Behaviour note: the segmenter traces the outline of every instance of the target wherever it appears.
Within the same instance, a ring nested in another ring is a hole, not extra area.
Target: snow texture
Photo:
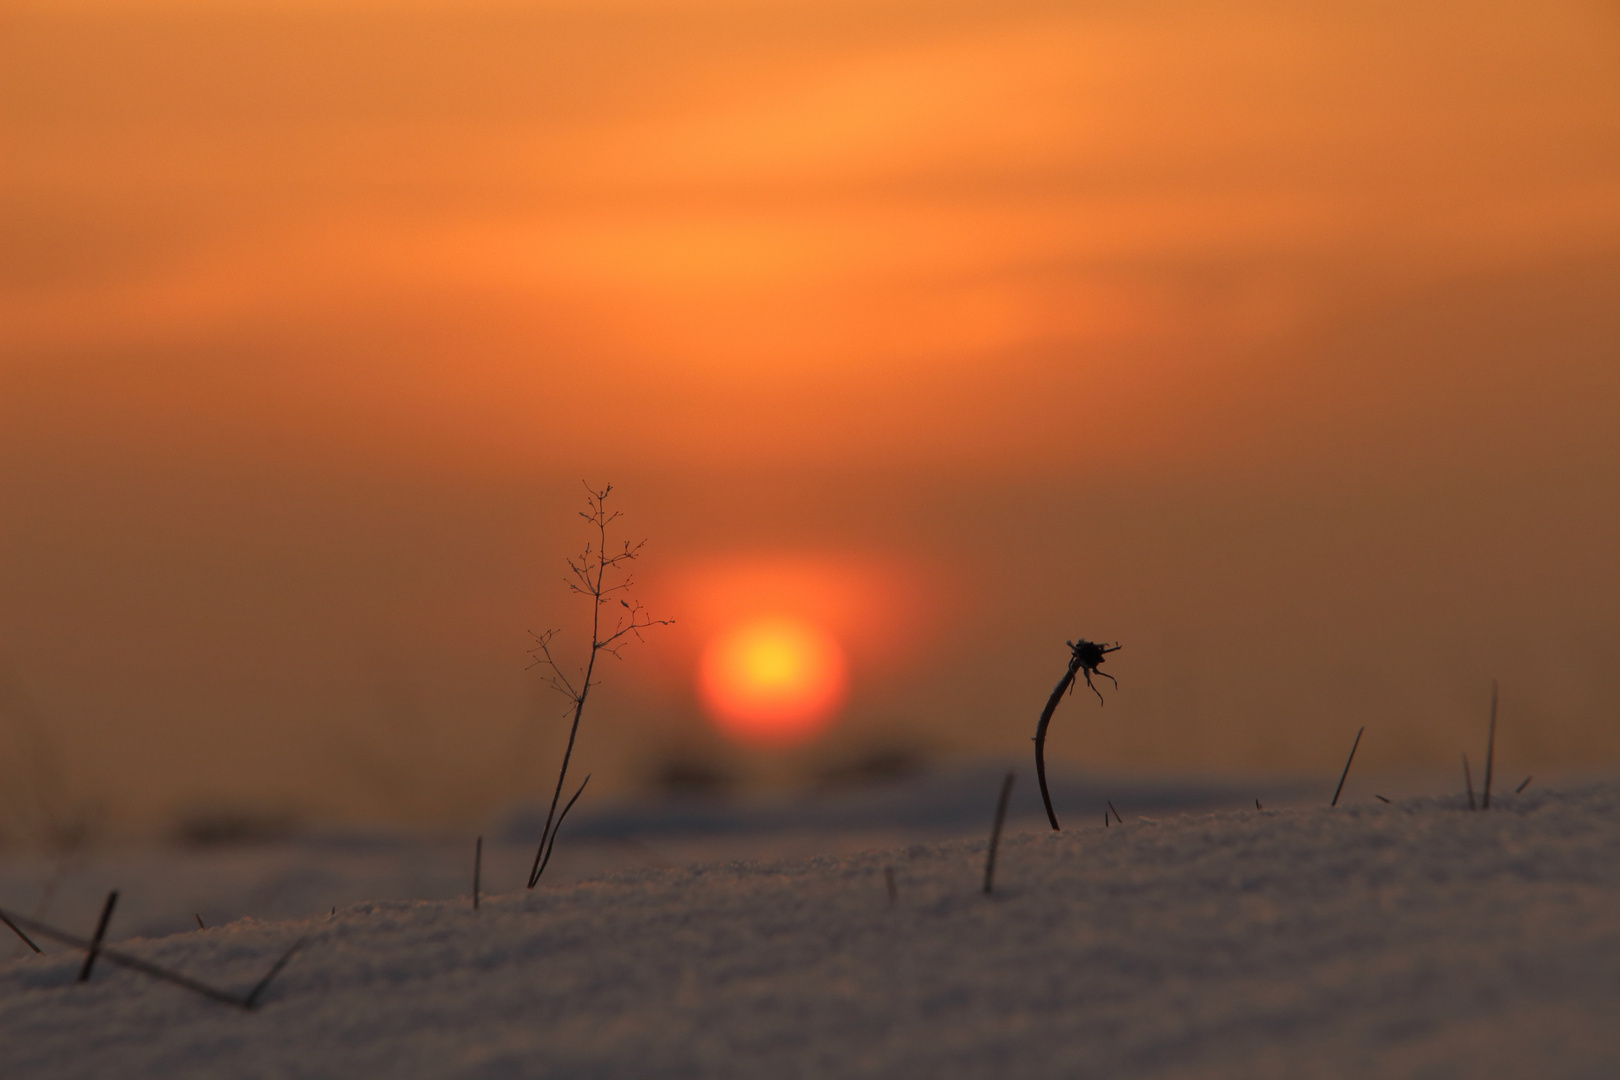
[[[1620,783],[1502,797],[1490,812],[1470,813],[1459,797],[1321,809],[1231,812],[1072,826],[1060,835],[1025,826],[1002,841],[994,896],[981,892],[985,840],[958,840],[836,857],[639,870],[485,900],[353,903],[331,916],[277,923],[247,919],[201,931],[119,943],[126,952],[236,991],[251,986],[295,939],[310,940],[251,1013],[106,965],[84,986],[74,983],[82,957],[65,949],[0,965],[0,1077],[1001,1077],[1462,1077],[1616,1078],[1620,1063]],[[883,869],[894,867],[899,901],[888,901]]]
[[[121,890],[112,932],[119,936],[159,937],[195,929],[197,916],[209,927],[248,916],[266,920],[298,918],[363,901],[452,899],[468,894],[472,875],[473,835],[439,836],[399,830],[327,829],[303,833],[285,829],[257,841],[93,850],[54,860],[16,855],[0,858],[0,907],[89,932],[110,889]],[[850,853],[876,848],[983,835],[987,818],[982,792],[995,792],[1011,763],[986,760],[876,783],[838,787],[781,798],[630,797],[578,808],[568,819],[546,882],[560,884],[637,868]],[[1078,819],[1084,806],[1100,821],[1106,794],[1123,813],[1155,815],[1252,805],[1258,795],[1267,806],[1282,806],[1308,792],[1314,803],[1326,799],[1331,787],[1254,779],[1146,778],[1053,769],[1053,797]],[[526,882],[545,816],[543,807],[519,810],[484,838],[485,891],[506,891]],[[1034,783],[1014,788],[1010,821],[1045,822]],[[0,936],[0,961],[25,948]]]

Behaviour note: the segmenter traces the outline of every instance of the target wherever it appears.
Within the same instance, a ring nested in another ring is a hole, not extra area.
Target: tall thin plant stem
[[[1333,798],[1329,806],[1335,808],[1341,794],[1362,735],[1365,730],[1364,726],[1359,729],[1354,741]]]
[[[591,631],[589,651],[577,682],[568,676],[551,647],[557,630],[534,635],[533,665],[550,669],[552,687],[570,699],[573,719],[543,831],[527,882],[527,888],[535,888],[549,860],[561,819],[557,813],[588,695],[594,684],[598,657],[605,652],[617,657],[630,636],[642,641],[641,632],[652,626],[671,625],[672,619],[652,619],[628,593],[633,583],[627,565],[637,559],[645,542],[623,541],[618,549],[609,554],[608,528],[622,515],[606,511],[605,502],[613,488],[609,484],[599,491],[586,484],[588,510],[579,513],[595,532],[595,540],[588,541],[581,556],[567,560],[570,576],[565,580],[571,592],[591,598]],[[623,608],[609,632],[603,608],[615,598]]]
[[[118,898],[118,890],[113,890],[108,895],[101,913],[94,935],[88,948],[86,958],[77,979],[80,984],[89,980],[95,963],[102,950],[102,944],[114,909]]]
[[[983,884],[984,895],[991,895],[993,891],[994,872],[1000,837],[1004,823],[1010,795],[1015,779],[1015,772],[1009,771],[1005,776],[999,795],[988,849]]]

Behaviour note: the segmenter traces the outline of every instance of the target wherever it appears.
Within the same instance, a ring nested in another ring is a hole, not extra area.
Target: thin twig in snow
[[[272,981],[283,969],[291,959],[308,941],[307,937],[298,940],[280,957],[260,982],[256,985],[241,1002],[243,1009],[251,1010],[255,1007],[260,997],[269,986]]]
[[[1515,790],[1514,794],[1519,794],[1523,792],[1530,783],[1534,776],[1527,776]]]
[[[482,836],[480,834],[475,843],[475,860],[472,891],[472,905],[474,910],[478,910],[480,906],[481,864]]]
[[[1000,835],[1002,830],[1011,790],[1015,779],[1015,772],[1009,771],[1004,779],[998,800],[988,852],[983,885],[983,890],[986,895],[992,895],[994,870]]]
[[[0,922],[4,922],[17,936],[37,954],[42,952],[39,946],[19,927],[8,917],[2,912],[0,912]]]
[[[83,983],[88,981],[97,958],[113,911],[118,897],[118,890],[113,890],[108,895],[101,913],[96,930],[87,951],[87,955],[76,982]]]
[[[552,829],[548,846],[544,850],[544,857],[539,866],[537,871],[533,874],[530,887],[537,883],[550,861],[561,826],[569,811],[577,801],[588,783],[592,774],[587,774],[585,779],[572,797],[564,807]]]
[[[138,972],[152,978],[182,987],[221,1003],[246,1009],[255,1007],[258,997],[273,978],[307,939],[302,939],[273,966],[270,972],[247,997],[241,998],[160,966],[111,948],[104,947],[97,949],[97,958]],[[0,920],[21,925],[39,935],[70,947],[88,951],[93,948],[93,943],[39,921],[0,911]]]
[[[1358,731],[1331,803],[1329,807],[1335,807],[1340,796],[1362,735],[1365,729],[1363,725]]]
[[[1477,810],[1471,776],[1471,772],[1466,753],[1463,753],[1463,763],[1469,808],[1471,812]]]
[[[1109,800],[1105,800],[1109,809],[1113,814],[1115,819],[1118,823],[1123,824],[1123,819],[1117,810]]]

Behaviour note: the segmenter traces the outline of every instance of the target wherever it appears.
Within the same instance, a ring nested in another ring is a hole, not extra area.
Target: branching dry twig
[[[608,527],[622,515],[605,510],[605,501],[612,490],[611,484],[598,491],[586,484],[588,511],[579,512],[595,531],[596,539],[588,541],[581,556],[567,560],[570,576],[565,581],[571,592],[590,598],[592,624],[589,654],[577,677],[570,678],[552,647],[557,631],[551,630],[533,635],[537,644],[530,650],[534,665],[546,668],[551,672],[550,686],[571,700],[572,725],[542,835],[527,883],[529,889],[535,888],[549,861],[561,820],[557,811],[579,729],[581,718],[593,682],[598,656],[604,652],[621,659],[621,651],[631,638],[642,640],[642,630],[674,623],[672,619],[653,619],[629,594],[633,581],[627,566],[638,557],[646,541],[626,542],[609,554]],[[624,609],[608,628],[603,609],[613,599]]]

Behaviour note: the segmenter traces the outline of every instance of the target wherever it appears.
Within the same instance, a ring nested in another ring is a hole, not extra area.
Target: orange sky
[[[1599,3],[1318,4],[629,0],[586,3],[6,1],[0,15],[0,659],[80,769],[73,783],[133,806],[229,796],[231,790],[349,813],[341,757],[398,791],[426,788],[409,756],[378,766],[365,749],[383,712],[436,732],[470,708],[516,740],[532,719],[522,631],[550,618],[578,477],[617,481],[650,548],[647,587],[673,597],[682,567],[779,561],[882,567],[939,601],[911,630],[937,657],[854,681],[846,740],[930,740],[941,751],[994,751],[1062,668],[1041,650],[1078,632],[1134,639],[1124,727],[1057,752],[1155,767],[1314,768],[1329,741],[1283,735],[1384,661],[1350,659],[1387,625],[1412,665],[1386,687],[1426,736],[1387,750],[1386,765],[1449,762],[1462,702],[1533,642],[1562,641],[1539,665],[1566,675],[1516,692],[1555,731],[1523,754],[1566,766],[1614,756],[1620,692],[1608,656],[1617,655],[1614,488],[1620,245],[1620,15]],[[702,643],[677,636],[624,668],[626,731],[685,731],[694,707],[657,673]],[[435,818],[475,789],[477,739],[423,735],[467,750],[466,776],[436,796],[376,795],[369,812]],[[1254,673],[1255,685],[1177,682],[1202,647]],[[628,784],[645,756],[640,735],[599,746]],[[149,785],[118,775],[119,747],[158,748]],[[307,732],[347,726],[343,750],[310,751]]]

